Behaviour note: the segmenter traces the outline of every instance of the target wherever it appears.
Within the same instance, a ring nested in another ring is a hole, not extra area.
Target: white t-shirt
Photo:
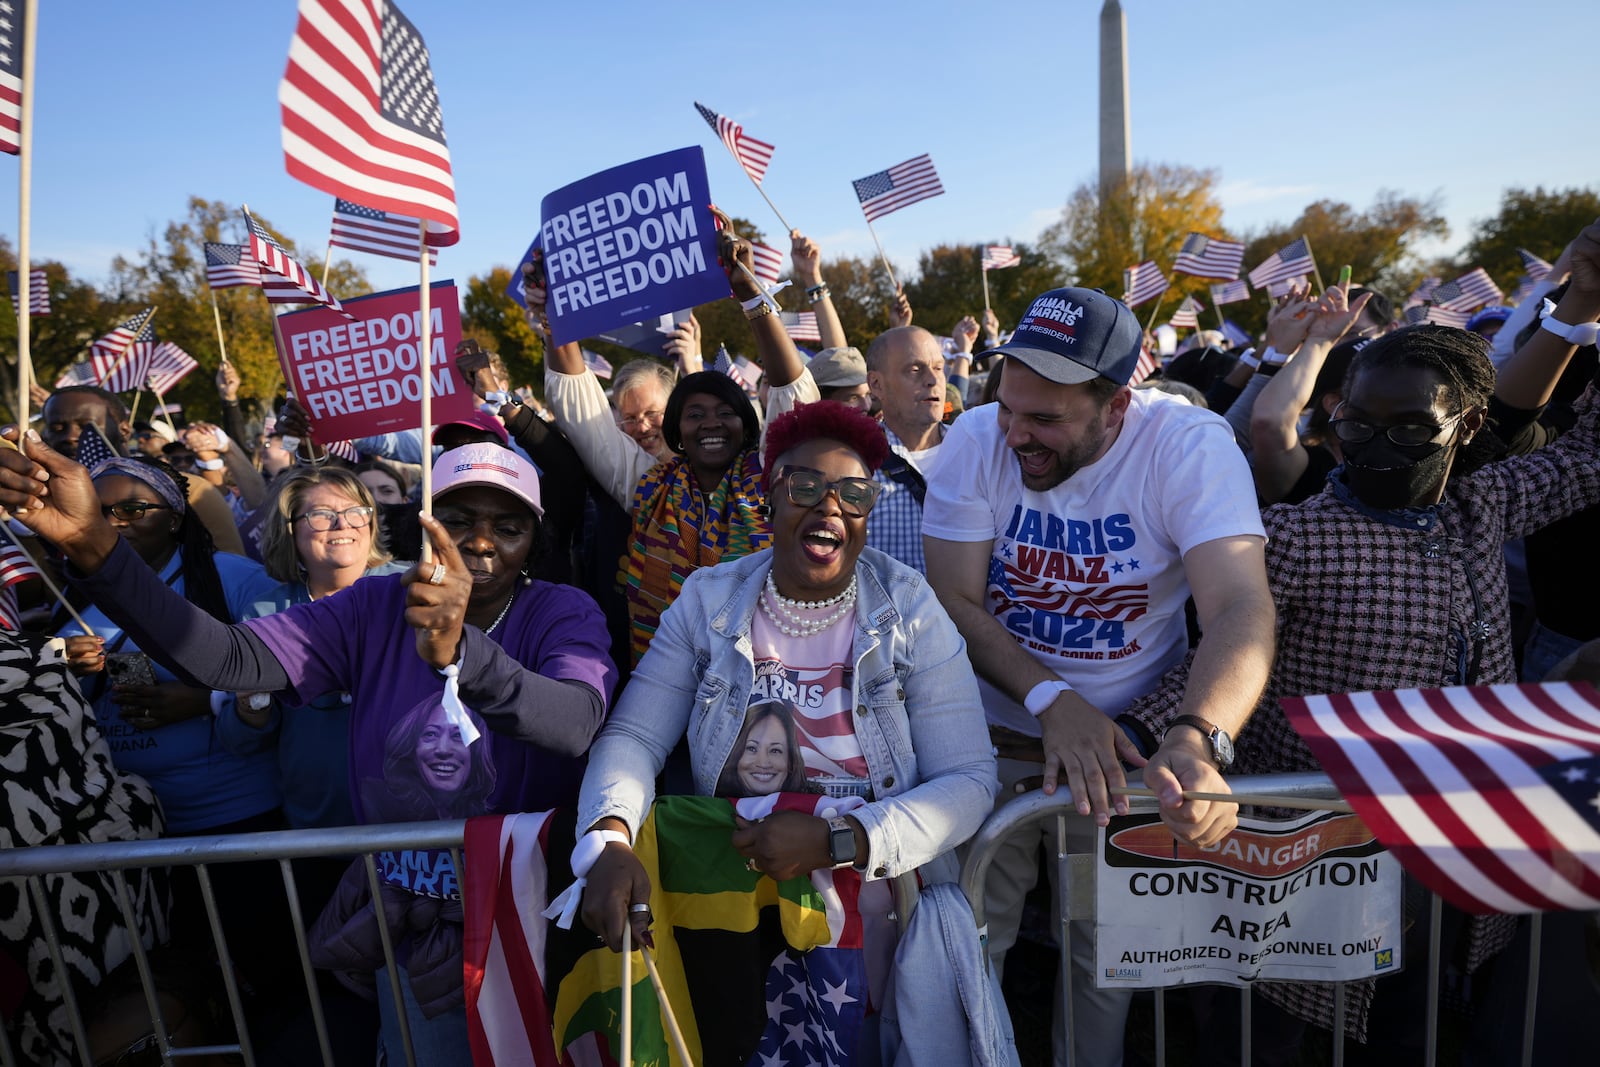
[[[986,607],[1025,648],[1107,715],[1118,715],[1187,652],[1184,604],[1189,594],[1182,554],[1205,542],[1237,535],[1265,536],[1248,467],[1226,422],[1216,415],[1150,390],[1134,390],[1119,436],[1105,455],[1047,493],[1024,488],[1017,459],[1005,443],[994,403],[968,412],[954,423],[944,443],[940,477],[928,484],[923,533],[952,542],[989,542],[993,545],[985,597]],[[1037,736],[1038,723],[1022,706],[979,678],[988,721]]]

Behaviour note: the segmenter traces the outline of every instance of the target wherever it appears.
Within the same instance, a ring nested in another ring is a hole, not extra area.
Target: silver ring
[[[651,911],[649,903],[632,903],[628,909],[630,914],[643,914],[648,915]]]
[[[427,580],[428,584],[436,586],[444,585],[444,580],[447,573],[447,567],[441,562],[435,562],[434,569],[432,573]]]

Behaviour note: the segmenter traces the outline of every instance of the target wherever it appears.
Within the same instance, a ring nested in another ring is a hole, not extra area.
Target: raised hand
[[[959,353],[971,354],[979,332],[979,326],[977,321],[973,316],[964,316],[952,329],[952,338]]]
[[[1278,299],[1268,314],[1266,344],[1286,358],[1298,350],[1305,341],[1310,324],[1310,315],[1318,303],[1307,289],[1292,288]]]
[[[215,379],[216,385],[220,399],[227,403],[237,402],[241,379],[240,374],[235,366],[227,361],[220,364]]]
[[[691,313],[688,322],[677,324],[673,333],[665,343],[663,349],[667,356],[675,361],[680,376],[696,373],[704,368],[701,347],[701,328],[696,317]]]
[[[897,290],[896,300],[890,311],[890,316],[891,327],[899,327],[912,325],[913,311],[908,299],[905,294],[903,286]]]
[[[98,570],[117,543],[118,536],[100,511],[100,501],[85,467],[53,451],[34,430],[28,430],[20,442],[20,450],[0,446],[0,505],[40,536],[56,544],[73,564],[86,573]],[[17,431],[13,428],[5,431],[4,439],[18,444]]]
[[[1334,345],[1348,332],[1372,296],[1370,291],[1358,297],[1353,304],[1349,303],[1347,286],[1336,285],[1324,292],[1321,299],[1312,306],[1307,316],[1305,343]]]
[[[790,231],[791,243],[791,261],[796,283],[804,287],[809,288],[822,284],[822,278],[820,270],[820,248],[817,243],[797,230]]]
[[[431,515],[423,514],[418,517],[432,548],[433,561],[419,561],[401,577],[407,591],[404,620],[416,632],[416,645],[419,656],[437,671],[457,661],[461,638],[472,588],[472,580],[453,538],[439,521]]]

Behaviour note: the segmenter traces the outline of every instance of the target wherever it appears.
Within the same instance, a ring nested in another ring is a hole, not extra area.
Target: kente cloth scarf
[[[697,568],[712,566],[724,559],[734,559],[768,547],[772,536],[768,519],[758,510],[764,501],[759,453],[752,450],[741,453],[708,496],[701,490],[687,461],[680,456],[656,465],[641,478],[632,502],[633,536],[619,575],[629,606],[632,661],[636,665],[652,639],[662,613],[676,599],[686,577]]]

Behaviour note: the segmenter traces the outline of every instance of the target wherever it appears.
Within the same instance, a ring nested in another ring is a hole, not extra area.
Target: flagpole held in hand
[[[900,285],[894,275],[883,247],[870,220],[866,223],[880,255],[881,261],[894,289],[898,292],[900,289]]]
[[[321,279],[321,283],[324,289],[326,289],[329,270],[331,263],[331,252],[333,245],[331,237],[325,249],[324,264],[322,270]],[[425,222],[421,225],[425,228]],[[426,253],[426,249],[424,249],[424,256]]]
[[[1311,259],[1312,269],[1318,292],[1325,292],[1326,289],[1316,264],[1314,253],[1311,247],[1308,236],[1302,234],[1301,240],[1304,242],[1307,252],[1307,256]]]
[[[1154,321],[1164,301],[1165,293],[1164,290],[1158,297],[1147,322],[1145,328],[1147,332],[1153,328]]]
[[[37,570],[41,582],[77,625],[88,635],[92,636],[95,632],[67,600],[62,591],[44,569],[40,566]],[[0,511],[0,532],[20,551],[31,559],[15,533],[9,528],[8,517]]]
[[[226,350],[223,330],[220,316],[220,312],[214,289],[210,289],[211,302],[213,307],[215,323],[219,345],[219,355],[222,363],[228,363],[228,356]]]
[[[621,988],[620,1037],[621,1051],[619,1063],[622,1067],[632,1067],[632,943],[631,922],[625,917],[622,933],[621,960]]]
[[[660,977],[652,954],[648,948],[641,946],[640,952],[656,994],[661,1014],[666,1028],[681,1061],[687,1067],[693,1067],[693,1062],[685,1039],[667,998],[665,987]]]
[[[101,387],[116,374],[138,342],[138,337],[149,324],[157,310],[157,306],[152,306],[139,321],[133,332],[134,336],[127,344],[109,369],[99,377],[95,384]]]
[[[31,211],[31,153],[35,83],[37,0],[25,0],[21,72],[21,93],[18,138],[19,177],[18,278],[18,401],[16,410],[19,439],[29,425],[30,385],[33,378],[30,341],[31,303],[30,219]]]
[[[421,514],[432,516],[432,484],[431,427],[432,411],[431,352],[431,320],[427,234],[427,222],[419,219],[419,263],[420,283],[419,300],[421,317],[418,334],[418,360],[421,377],[421,408],[420,417],[422,441]],[[431,561],[431,546],[428,539],[424,537],[421,548],[422,563]]]
[[[990,311],[990,297],[989,288],[987,284],[987,268],[980,266],[983,286],[984,306],[986,312]]]

